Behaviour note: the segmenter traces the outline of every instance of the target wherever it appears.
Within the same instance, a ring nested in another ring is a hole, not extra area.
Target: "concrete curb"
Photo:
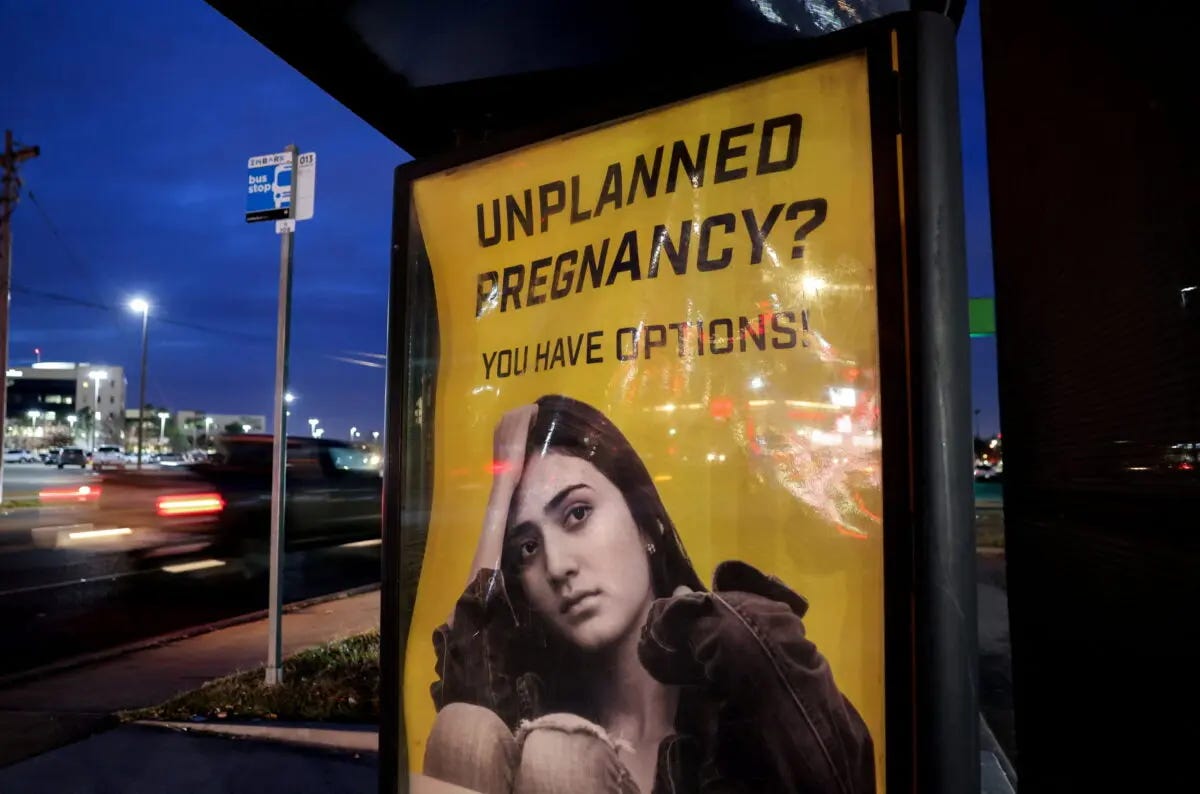
[[[377,754],[379,743],[377,729],[355,726],[344,726],[329,728],[284,723],[259,724],[165,721],[134,721],[129,724],[188,733],[198,733],[270,742],[302,747],[363,754]]]
[[[97,664],[132,653],[171,644],[182,640],[227,628],[266,619],[269,611],[265,609],[145,639],[108,649],[63,660],[28,670],[0,677],[0,689],[5,689],[66,671]],[[381,585],[375,583],[287,604],[284,608],[284,613],[292,613],[320,604],[364,594],[379,590]]]

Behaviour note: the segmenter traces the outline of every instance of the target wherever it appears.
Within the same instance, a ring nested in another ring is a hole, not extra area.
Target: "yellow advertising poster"
[[[439,345],[431,423],[429,524],[404,664],[404,717],[413,784],[431,791],[687,792],[712,790],[854,794],[884,790],[883,554],[874,201],[866,57],[851,55],[710,94],[413,181],[412,197],[435,294]]]

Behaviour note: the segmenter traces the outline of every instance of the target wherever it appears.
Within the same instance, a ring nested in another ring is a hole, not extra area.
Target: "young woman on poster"
[[[566,396],[548,396],[503,415],[495,430],[493,486],[468,585],[448,622],[434,633],[439,680],[431,687],[438,713],[426,747],[424,775],[486,794],[733,792],[872,794],[875,790],[873,743],[862,718],[837,688],[826,660],[804,636],[805,601],[779,581],[739,561],[718,565],[711,591],[704,590],[645,466],[622,433],[599,410]]]

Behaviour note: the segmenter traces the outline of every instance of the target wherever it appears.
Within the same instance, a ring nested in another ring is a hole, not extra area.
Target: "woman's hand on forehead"
[[[538,409],[534,403],[510,410],[503,415],[495,428],[493,440],[493,471],[496,478],[503,478],[513,482],[519,481],[523,468],[529,432],[536,418]]]

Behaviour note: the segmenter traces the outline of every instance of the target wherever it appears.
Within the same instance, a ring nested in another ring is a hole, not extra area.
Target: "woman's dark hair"
[[[589,461],[622,492],[640,534],[655,548],[649,555],[652,587],[655,597],[669,597],[680,584],[699,592],[704,588],[691,563],[650,476],[631,444],[609,419],[592,406],[566,396],[548,395],[536,400],[538,414],[528,434],[526,456],[552,451]],[[506,636],[504,657],[508,673],[528,695],[536,690],[540,705],[525,716],[552,711],[569,711],[593,718],[585,673],[596,661],[580,654],[575,647],[555,635],[531,607],[522,586],[517,563],[506,553],[502,563],[506,590],[516,624],[512,633]],[[529,679],[540,682],[536,687],[528,685]]]
[[[546,395],[537,400],[537,415],[528,435],[526,456],[551,451],[580,458],[592,464],[622,493],[641,535],[654,549],[649,555],[652,587],[656,598],[669,597],[680,584],[698,592],[704,588],[687,555],[673,523],[643,462],[621,431],[600,411],[584,402],[560,395]]]

